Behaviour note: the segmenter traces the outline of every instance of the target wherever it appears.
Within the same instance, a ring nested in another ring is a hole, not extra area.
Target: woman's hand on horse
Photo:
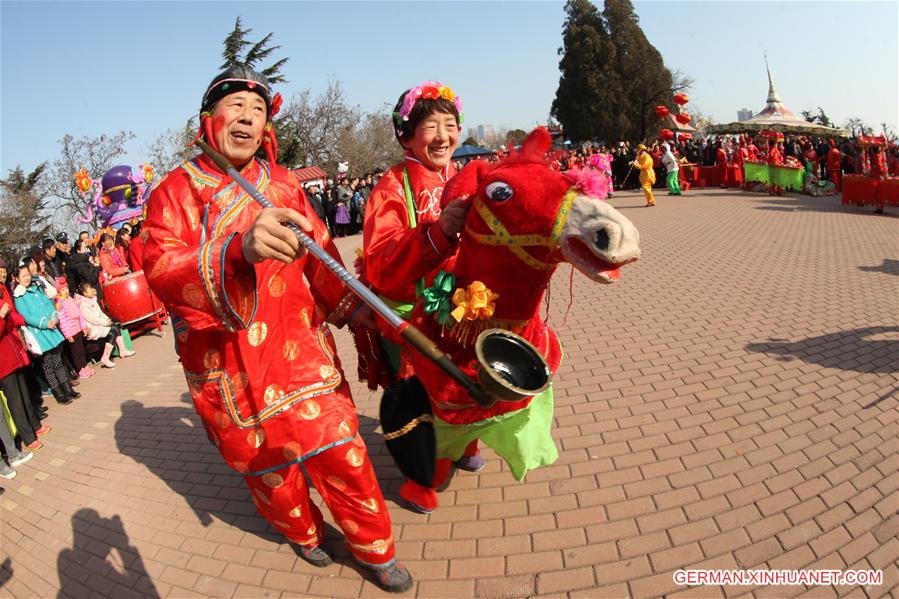
[[[438,224],[441,230],[447,238],[455,237],[464,227],[470,205],[467,198],[458,198],[448,203],[443,209]]]
[[[306,249],[300,243],[295,233],[286,227],[284,223],[293,223],[302,230],[308,233],[312,232],[312,225],[306,218],[291,208],[267,208],[262,210],[249,230],[243,234],[242,249],[244,258],[251,264],[255,264],[267,259],[274,259],[287,263],[305,255]]]

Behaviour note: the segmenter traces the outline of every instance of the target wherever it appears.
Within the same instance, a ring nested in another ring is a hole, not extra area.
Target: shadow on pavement
[[[746,349],[753,352],[780,355],[783,360],[798,359],[808,363],[814,363],[824,367],[856,372],[885,374],[899,371],[899,326],[872,326],[823,335],[794,342],[774,338],[764,343],[748,343]]]
[[[867,272],[879,272],[896,276],[899,276],[899,260],[884,259],[882,264],[879,266],[859,266],[859,270]]]
[[[85,508],[78,511],[72,516],[73,536],[73,548],[60,551],[57,560],[57,568],[60,584],[58,599],[71,597],[78,598],[99,594],[108,597],[143,597],[160,598],[159,594],[144,566],[142,558],[137,548],[131,545],[118,514],[106,519],[94,510]]]
[[[7,557],[0,565],[0,589],[12,578],[13,574],[13,570],[12,565],[11,558]]]
[[[287,540],[258,514],[243,479],[228,467],[216,448],[208,439],[188,393],[184,393],[181,398],[185,405],[181,407],[147,407],[142,402],[131,400],[122,403],[122,414],[115,426],[115,437],[118,450],[143,465],[185,499],[203,526],[211,526],[213,516],[234,527],[277,543],[283,543]],[[359,430],[367,444],[371,461],[386,499],[391,499],[402,482],[401,476],[385,447],[381,435],[374,431],[380,423],[376,420],[359,414]]]

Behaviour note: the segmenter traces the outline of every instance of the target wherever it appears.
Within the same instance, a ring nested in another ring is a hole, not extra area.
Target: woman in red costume
[[[106,278],[109,279],[124,275],[130,271],[127,259],[122,253],[119,247],[115,246],[115,239],[110,233],[103,233],[100,238],[100,246],[99,259],[102,271]]]
[[[783,161],[781,152],[775,140],[772,139],[769,143],[767,157],[767,163],[770,165],[782,165]],[[774,195],[783,196],[783,189],[781,186],[772,183],[769,187],[769,195]]]
[[[870,176],[881,183],[888,173],[884,150],[879,146],[873,146],[870,161],[871,165]],[[876,206],[875,213],[882,214],[884,210],[885,199],[882,193],[876,192]]]
[[[295,552],[312,565],[323,567],[333,562],[322,546],[325,530],[322,514],[311,500],[301,464],[344,533],[353,559],[376,573],[377,583],[386,590],[400,593],[413,585],[408,571],[397,564],[390,518],[357,424],[355,409],[328,324],[340,326],[365,320],[359,302],[336,275],[306,253],[293,233],[281,223],[292,222],[303,229],[339,261],[338,253],[295,178],[275,161],[278,152],[271,120],[280,107],[280,95],[271,96],[266,78],[248,68],[238,67],[223,72],[212,81],[203,97],[199,134],[278,207],[265,210],[203,154],[172,170],[152,193],[144,226],[146,238],[143,267],[151,287],[172,313],[178,351],[197,412],[208,435],[229,465],[243,476],[259,512],[288,539]],[[255,157],[261,147],[268,160]]]
[[[748,138],[746,147],[747,153],[747,160],[755,162],[759,160],[759,149],[755,144],[752,138]]]
[[[842,155],[840,151],[833,140],[830,140],[830,149],[829,149],[826,157],[827,163],[827,170],[834,185],[837,192],[841,191],[842,169]]]
[[[456,172],[451,157],[459,142],[462,102],[452,89],[437,81],[428,81],[401,94],[392,115],[395,137],[406,150],[405,159],[387,171],[372,192],[367,205],[364,229],[364,275],[378,294],[401,316],[409,317],[416,298],[453,256],[467,215],[467,205],[462,199],[452,202],[442,209],[440,201],[445,184]],[[400,494],[414,511],[428,513],[438,506],[434,490],[409,480],[400,488]],[[398,341],[384,325],[381,329],[381,346],[389,361],[393,376],[400,370],[400,354]],[[479,471],[485,466],[474,441],[455,466],[468,471]],[[435,479],[436,488],[449,473],[449,464],[439,463]]]
[[[723,142],[719,140],[716,146],[716,166],[720,174],[720,188],[727,188],[727,168],[728,162],[727,153],[723,146]]]

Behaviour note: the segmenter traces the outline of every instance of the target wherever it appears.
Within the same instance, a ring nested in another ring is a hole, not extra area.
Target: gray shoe
[[[31,460],[34,454],[29,451],[23,451],[18,453],[17,457],[10,459],[10,464],[12,467],[16,467]]]
[[[393,593],[401,593],[410,589],[413,584],[413,580],[410,574],[406,568],[396,563],[386,568],[368,568],[375,574],[375,581],[381,589]]]
[[[333,563],[331,556],[320,546],[310,547],[304,546],[290,541],[289,544],[296,554],[308,563],[316,567],[323,568]]]
[[[11,467],[1,460],[0,461],[0,477],[8,479],[14,478],[18,473]]]

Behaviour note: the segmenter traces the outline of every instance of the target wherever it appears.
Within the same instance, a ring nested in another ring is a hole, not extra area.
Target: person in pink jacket
[[[113,368],[117,365],[111,361],[110,357],[114,344],[118,347],[121,357],[128,357],[134,355],[134,351],[128,351],[125,347],[120,325],[112,321],[99,305],[97,299],[97,291],[90,283],[82,282],[79,287],[79,293],[74,298],[87,325],[87,339],[92,340],[103,340],[105,344],[103,353],[100,361],[101,365],[107,368]]]
[[[79,378],[87,378],[96,373],[87,364],[84,342],[87,325],[75,300],[69,296],[68,285],[64,282],[57,285],[58,294],[55,301],[57,311],[59,315],[59,329],[67,341],[65,346],[72,364],[77,371]]]

